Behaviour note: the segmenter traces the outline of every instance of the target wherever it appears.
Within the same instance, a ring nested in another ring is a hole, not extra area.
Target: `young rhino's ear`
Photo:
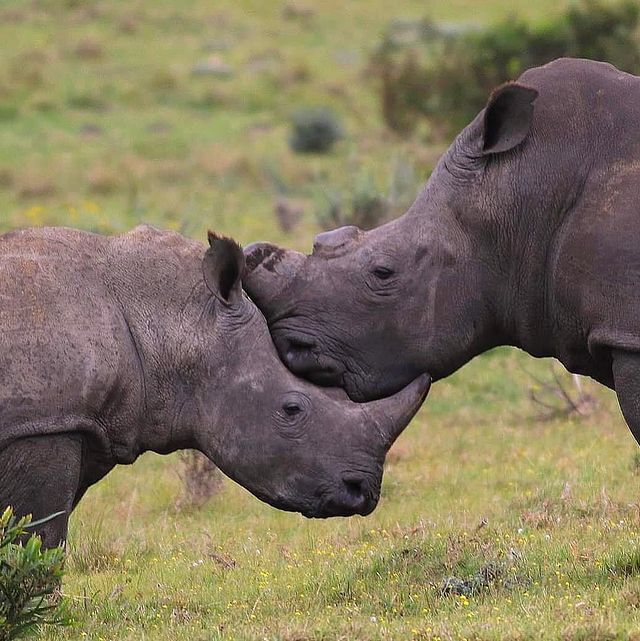
[[[531,126],[533,114],[533,104],[539,93],[534,89],[512,82],[503,85],[493,92],[485,109],[483,128],[483,138],[482,155],[501,153],[510,150],[522,142],[526,138]]]
[[[208,235],[209,247],[204,256],[202,266],[204,279],[207,286],[212,293],[231,305],[242,299],[242,287],[241,278],[244,268],[245,261],[242,249],[234,240],[220,236],[209,230]]]

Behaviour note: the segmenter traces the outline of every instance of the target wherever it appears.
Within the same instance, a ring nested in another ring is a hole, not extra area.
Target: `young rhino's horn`
[[[264,311],[269,309],[270,305],[275,305],[279,296],[294,277],[305,259],[303,254],[290,250],[286,250],[272,244],[264,242],[258,242],[245,247],[244,251],[245,259],[245,270],[243,276],[243,284],[247,292],[258,306]]]
[[[388,449],[409,423],[420,407],[427,396],[431,383],[431,377],[426,374],[422,374],[407,386],[392,396],[363,404],[367,413],[373,422],[377,425],[385,440],[385,444]]]
[[[313,249],[313,254],[331,254],[338,253],[348,248],[351,244],[362,236],[362,231],[354,226],[345,226],[333,230],[324,232],[317,235],[314,240]]]

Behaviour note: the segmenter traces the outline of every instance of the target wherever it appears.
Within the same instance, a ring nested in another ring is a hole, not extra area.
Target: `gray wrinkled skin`
[[[354,404],[342,390],[323,390],[295,377],[281,364],[262,315],[242,292],[240,277],[245,264],[242,250],[231,240],[210,236],[210,248],[177,235],[144,226],[122,236],[106,237],[63,228],[16,231],[0,236],[0,507],[11,503],[19,514],[32,513],[36,519],[64,509],[66,514],[40,529],[46,545],[56,544],[66,537],[67,517],[87,489],[118,464],[131,464],[144,450],[166,453],[185,447],[200,449],[228,475],[274,507],[319,517],[369,513],[378,501],[385,452],[419,407],[430,383],[424,375],[394,397],[365,405]]]
[[[603,63],[573,59],[562,59],[524,73],[518,81],[496,89],[484,110],[462,131],[439,162],[419,197],[403,217],[366,233],[349,226],[318,236],[310,257],[262,243],[247,248],[246,290],[265,314],[280,355],[291,370],[321,384],[343,386],[354,401],[375,399],[398,390],[420,371],[428,372],[435,380],[447,376],[481,352],[498,345],[515,345],[535,356],[555,356],[572,372],[588,375],[617,391],[622,410],[637,439],[640,435],[640,306],[638,299],[640,271],[640,79]]]

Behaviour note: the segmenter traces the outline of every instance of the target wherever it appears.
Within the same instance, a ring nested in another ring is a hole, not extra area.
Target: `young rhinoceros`
[[[16,231],[0,236],[0,507],[11,504],[18,513],[33,513],[35,519],[60,511],[67,513],[40,528],[46,546],[56,544],[66,537],[68,515],[86,491],[118,464],[131,464],[144,451],[167,453],[182,448],[197,448],[209,457],[220,469],[261,499],[278,508],[300,512],[312,518],[370,513],[378,502],[385,452],[419,408],[428,390],[429,378],[423,375],[395,396],[363,405],[352,403],[340,390],[323,390],[295,377],[280,362],[262,315],[242,291],[243,251],[234,241],[209,234],[210,249],[175,234],[141,226],[126,235],[108,237],[62,228]]]

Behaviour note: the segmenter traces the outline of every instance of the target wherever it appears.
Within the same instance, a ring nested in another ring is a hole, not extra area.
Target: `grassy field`
[[[176,513],[173,507],[181,489],[174,458],[148,455],[132,468],[121,469],[90,492],[73,518],[70,561],[65,591],[73,601],[78,628],[45,636],[49,639],[261,639],[290,641],[396,639],[640,639],[640,567],[637,447],[619,415],[612,395],[590,386],[601,406],[589,419],[541,421],[526,392],[535,384],[522,367],[548,377],[545,363],[534,367],[517,353],[506,351],[485,356],[433,390],[433,397],[389,455],[381,504],[371,517],[315,522],[268,508],[230,481],[201,511]],[[446,586],[464,588],[447,595]]]
[[[144,456],[134,467],[119,469],[89,492],[72,519],[68,572],[64,587],[77,623],[71,629],[46,631],[44,639],[139,640],[265,639],[274,641],[408,639],[640,639],[640,510],[638,488],[640,457],[611,393],[586,383],[599,405],[588,417],[564,416],[544,421],[528,394],[537,384],[533,376],[550,378],[550,362],[536,362],[512,350],[498,350],[477,359],[458,374],[435,386],[427,404],[390,454],[380,506],[369,518],[310,521],[266,507],[230,481],[201,510],[175,510],[181,488],[176,457]],[[430,17],[469,24],[496,19],[512,11],[539,20],[563,8],[564,2],[433,1],[325,0],[316,2],[172,1],[3,0],[0,13],[0,230],[29,225],[64,224],[107,233],[124,231],[143,221],[202,238],[208,227],[233,235],[243,243],[266,237],[305,250],[318,229],[314,211],[324,188],[344,189],[359,175],[369,175],[384,189],[395,162],[411,163],[418,181],[427,176],[441,150],[422,129],[405,141],[385,131],[366,61],[391,19]],[[328,156],[297,156],[288,149],[290,113],[303,105],[329,105],[343,119],[346,137]],[[274,215],[275,203],[284,196],[303,208],[302,219],[292,232],[283,231]],[[217,73],[194,75],[193,68],[206,61]]]

